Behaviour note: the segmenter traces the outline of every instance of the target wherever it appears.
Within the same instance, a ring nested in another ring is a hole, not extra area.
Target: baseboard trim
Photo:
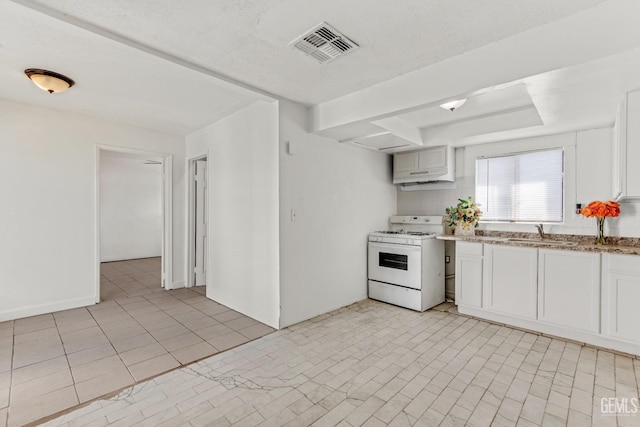
[[[176,282],[172,282],[170,290],[182,288],[185,288],[186,286],[185,281],[174,281]]]
[[[95,304],[95,296],[84,297],[72,299],[51,303],[29,306],[11,310],[1,311],[0,314],[0,322],[12,320],[60,311],[70,309],[81,307],[90,306]]]
[[[294,319],[289,322],[281,322],[279,330],[293,325],[313,318],[333,311],[356,303],[367,299],[368,298],[367,294],[366,294],[350,301],[341,302],[337,306],[333,306],[330,308],[326,308],[318,311],[313,314],[309,314],[308,317]]]
[[[127,261],[138,260],[156,258],[161,258],[161,255],[146,255],[144,256],[132,256],[123,258],[121,257],[107,257],[104,258],[99,262],[104,263]]]

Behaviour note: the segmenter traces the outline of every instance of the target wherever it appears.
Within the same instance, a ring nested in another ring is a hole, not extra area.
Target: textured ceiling
[[[19,5],[6,1],[0,3],[0,78],[3,83],[0,87],[0,98],[57,110],[84,114],[174,134],[188,134],[264,98],[260,94],[223,82],[208,75],[176,64],[58,20]],[[22,71],[28,68],[45,68],[67,75],[76,81],[76,86],[63,93],[50,95],[30,83]]]
[[[417,146],[439,144],[465,145],[611,125],[620,93],[640,88],[640,33],[636,21],[640,8],[638,0],[450,0],[446,1],[328,0],[319,4],[302,0],[221,1],[117,0],[10,0],[0,4],[0,98],[58,110],[80,113],[184,136],[256,101],[286,98],[312,106],[309,110],[310,132],[347,142],[380,133],[383,145],[389,140]],[[321,65],[286,44],[321,21],[326,21],[360,44],[359,49],[333,62]],[[71,91],[51,96],[32,86],[21,71],[28,67],[47,68],[70,75],[78,83]],[[453,113],[439,109],[438,103],[460,97],[470,98],[465,106]]]
[[[411,0],[398,1],[378,0],[327,0],[320,2],[293,0],[193,0],[186,2],[167,0],[13,0],[32,7],[40,5],[106,30],[116,35],[169,54],[246,84],[285,98],[310,105],[332,99],[449,58],[594,6],[603,0],[459,0],[437,1]],[[360,49],[336,61],[322,65],[287,46],[289,42],[320,21],[326,21],[359,44]]]

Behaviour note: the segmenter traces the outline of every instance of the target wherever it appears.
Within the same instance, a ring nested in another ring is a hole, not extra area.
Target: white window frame
[[[560,151],[562,154],[562,196],[561,217],[560,221],[541,220],[494,219],[487,219],[481,218],[481,222],[497,224],[545,224],[560,225],[565,223],[566,215],[567,179],[566,173],[567,165],[567,154],[564,146],[552,147],[536,150],[521,151],[477,157],[475,163],[475,186],[476,202],[481,203],[480,208],[482,209],[482,202],[478,197],[478,184],[479,180],[478,173],[478,160],[486,160],[494,158],[511,157],[539,152],[552,151]]]

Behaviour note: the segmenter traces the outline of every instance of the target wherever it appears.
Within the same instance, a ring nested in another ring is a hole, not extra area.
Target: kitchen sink
[[[565,247],[569,247],[578,246],[578,242],[552,240],[524,238],[508,238],[504,240],[508,242],[521,243],[529,243],[537,245],[554,246]]]

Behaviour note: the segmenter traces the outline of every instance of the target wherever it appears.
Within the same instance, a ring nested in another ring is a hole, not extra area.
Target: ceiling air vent
[[[326,23],[322,22],[301,36],[292,41],[289,45],[316,59],[321,63],[329,62],[337,58],[358,48],[357,44],[342,34]]]

